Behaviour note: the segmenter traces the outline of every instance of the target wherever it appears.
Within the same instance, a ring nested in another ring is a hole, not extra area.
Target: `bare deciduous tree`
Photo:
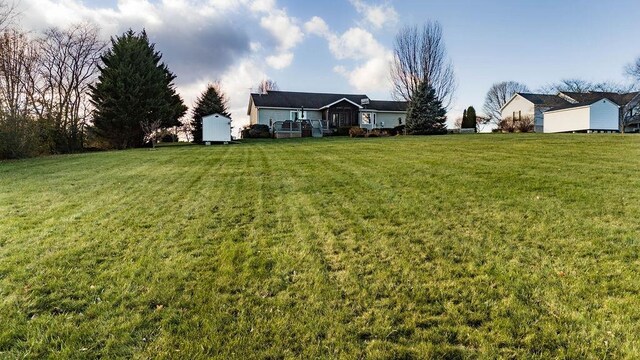
[[[16,2],[11,2],[4,0],[0,0],[0,31],[4,31],[8,27],[12,25],[15,19],[19,14],[17,10]]]
[[[633,63],[628,65],[626,68],[626,73],[636,81],[636,82],[640,82],[640,57],[638,57]]]
[[[277,83],[273,80],[269,79],[266,79],[256,86],[256,91],[261,94],[265,94],[269,91],[275,91],[279,90],[279,87]]]
[[[549,84],[539,89],[538,92],[548,94],[556,94],[559,92],[564,92],[587,93],[592,91],[599,92],[604,92],[625,93],[633,91],[634,87],[633,85],[625,85],[609,81],[605,81],[597,83],[591,82],[583,79],[575,78],[570,78],[568,79],[563,79],[556,83]]]
[[[37,92],[36,110],[41,118],[45,118],[51,121],[54,128],[62,133],[66,134],[67,152],[78,146],[82,147],[82,136],[91,110],[87,96],[88,86],[96,77],[101,53],[106,45],[99,37],[97,27],[86,24],[78,24],[63,30],[55,28],[48,29],[39,41],[38,51],[40,55],[38,79],[34,79],[34,88]]]
[[[501,109],[514,94],[521,92],[527,92],[529,91],[528,87],[524,84],[513,81],[505,81],[492,84],[485,97],[483,108],[485,114],[488,119],[485,124],[492,121],[494,124],[498,124],[502,120]]]
[[[147,120],[149,121],[141,121],[140,124],[142,130],[144,134],[144,138],[145,142],[151,141],[153,150],[155,148],[157,140],[157,134],[159,129],[160,129],[163,122],[159,119],[153,121]]]
[[[28,38],[26,34],[15,30],[5,30],[0,36],[0,112],[12,117],[21,116],[26,116],[31,108],[30,101],[30,97],[32,90],[30,79],[32,79],[37,68],[38,62],[37,51],[33,42]]]
[[[455,77],[452,64],[447,55],[442,33],[442,28],[438,22],[428,22],[420,29],[416,26],[409,26],[400,30],[395,39],[394,54],[394,60],[391,67],[391,76],[393,83],[393,94],[397,98],[409,101],[420,84],[424,82],[435,90],[437,98],[441,101],[445,109],[450,106],[456,87]]]

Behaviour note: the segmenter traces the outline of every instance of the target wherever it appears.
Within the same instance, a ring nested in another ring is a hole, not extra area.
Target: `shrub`
[[[41,132],[37,123],[29,117],[19,116],[4,116],[0,113],[0,159],[15,159],[36,156],[43,152],[44,148],[43,143],[46,139]]]
[[[366,134],[366,137],[386,137],[390,136],[389,132],[387,130],[381,129],[374,129]]]
[[[504,132],[532,132],[534,129],[534,120],[530,117],[524,117],[520,119],[513,119],[512,117],[508,117],[501,120],[498,124],[498,130]]]
[[[242,130],[241,133],[243,139],[250,138],[270,138],[271,134],[269,126],[262,124],[252,124]]]
[[[340,127],[336,129],[329,135],[336,136],[346,136],[350,135],[349,132],[351,128],[352,127]]]
[[[399,135],[404,135],[405,133],[405,125],[401,125],[396,127],[395,127],[390,131],[390,135],[394,136]]]
[[[349,136],[352,137],[364,137],[367,133],[368,132],[364,129],[359,127],[351,127],[349,130]]]
[[[515,127],[517,132],[522,132],[524,133],[529,132],[533,132],[534,128],[534,123],[533,119],[529,117],[526,117],[521,119],[521,120],[516,122]]]
[[[176,135],[168,132],[163,134],[162,134],[160,138],[160,142],[165,143],[179,142],[178,141],[178,139]]]

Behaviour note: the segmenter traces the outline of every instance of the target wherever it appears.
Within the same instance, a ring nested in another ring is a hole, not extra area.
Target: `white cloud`
[[[370,91],[379,92],[390,89],[389,74],[390,66],[393,56],[391,51],[378,42],[370,32],[360,27],[354,27],[339,35],[331,31],[324,20],[318,17],[314,17],[305,24],[305,30],[309,33],[317,35],[326,39],[330,50],[335,59],[358,61],[361,63],[350,69],[343,65],[337,65],[332,69],[337,73],[345,77],[356,90],[365,92]]]
[[[392,25],[398,22],[398,14],[394,7],[387,3],[374,5],[369,4],[362,0],[350,0],[353,6],[356,8],[357,12],[363,15],[365,20],[372,26],[377,29],[381,28],[388,25]]]
[[[275,69],[282,69],[288,67],[292,62],[294,55],[290,52],[286,52],[277,55],[269,56],[265,59],[268,65]]]
[[[389,70],[392,58],[389,56],[381,56],[372,58],[361,65],[348,72],[344,67],[337,67],[333,70],[344,76],[355,89],[365,92],[370,91],[380,92],[382,90],[388,90],[391,84],[389,76]]]
[[[288,16],[283,10],[277,10],[261,18],[260,23],[261,27],[269,31],[274,38],[278,41],[278,48],[282,50],[288,50],[293,48],[300,42],[302,41],[304,35],[299,27],[295,24],[293,19]]]
[[[275,7],[275,0],[255,0],[251,2],[249,7],[251,11],[256,12],[268,12],[272,11]]]
[[[223,90],[229,97],[229,109],[233,120],[232,124],[235,133],[244,126],[248,125],[247,106],[249,98],[250,89],[255,86],[260,79],[269,78],[261,65],[261,62],[256,59],[245,59],[232,67],[221,76],[220,81]]]
[[[297,19],[290,17],[285,9],[277,8],[275,0],[253,0],[248,5],[249,9],[256,15],[260,16],[260,26],[270,34],[276,42],[277,52],[267,57],[267,63],[275,69],[281,69],[289,66],[292,62],[293,58],[293,54],[290,50],[296,47],[304,38],[304,34],[301,29],[297,24]]]
[[[360,28],[350,28],[340,36],[329,34],[327,38],[329,42],[329,47],[333,55],[338,59],[354,59],[358,60],[381,56],[386,52],[386,49],[374,38],[372,34],[365,30]]]
[[[313,34],[325,37],[329,35],[330,33],[329,27],[323,19],[315,15],[313,18],[304,24],[304,27],[307,32]]]

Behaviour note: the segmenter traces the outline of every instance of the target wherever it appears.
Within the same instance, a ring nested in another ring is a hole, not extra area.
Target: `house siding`
[[[258,113],[257,109],[255,105],[252,100],[251,104],[250,117],[250,124],[253,125],[258,123]]]
[[[519,113],[522,118],[529,117],[534,119],[534,124],[538,130],[542,131],[543,122],[543,118],[542,109],[538,108],[531,102],[520,95],[516,95],[502,110],[501,114],[501,118],[504,119],[513,117],[514,112],[517,117]]]
[[[402,125],[406,123],[406,113],[390,112],[377,112],[376,118],[376,123],[377,127],[383,128],[387,128],[387,129],[396,127]],[[402,118],[402,124],[399,123],[398,118]]]
[[[279,109],[260,108],[255,110],[255,113],[257,113],[257,120],[259,124],[263,124],[268,125],[273,122],[280,121],[289,120],[291,115],[290,112],[293,111],[299,111],[299,108]],[[322,112],[314,110],[304,110],[307,119],[314,120],[318,120],[322,119]]]

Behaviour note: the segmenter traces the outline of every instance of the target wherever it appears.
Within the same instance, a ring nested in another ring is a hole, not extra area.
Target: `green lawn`
[[[499,134],[363,139],[346,138],[260,141],[228,146],[181,146],[52,157],[0,163],[0,358],[217,358],[221,359],[336,358],[640,358],[640,135],[505,135]]]

